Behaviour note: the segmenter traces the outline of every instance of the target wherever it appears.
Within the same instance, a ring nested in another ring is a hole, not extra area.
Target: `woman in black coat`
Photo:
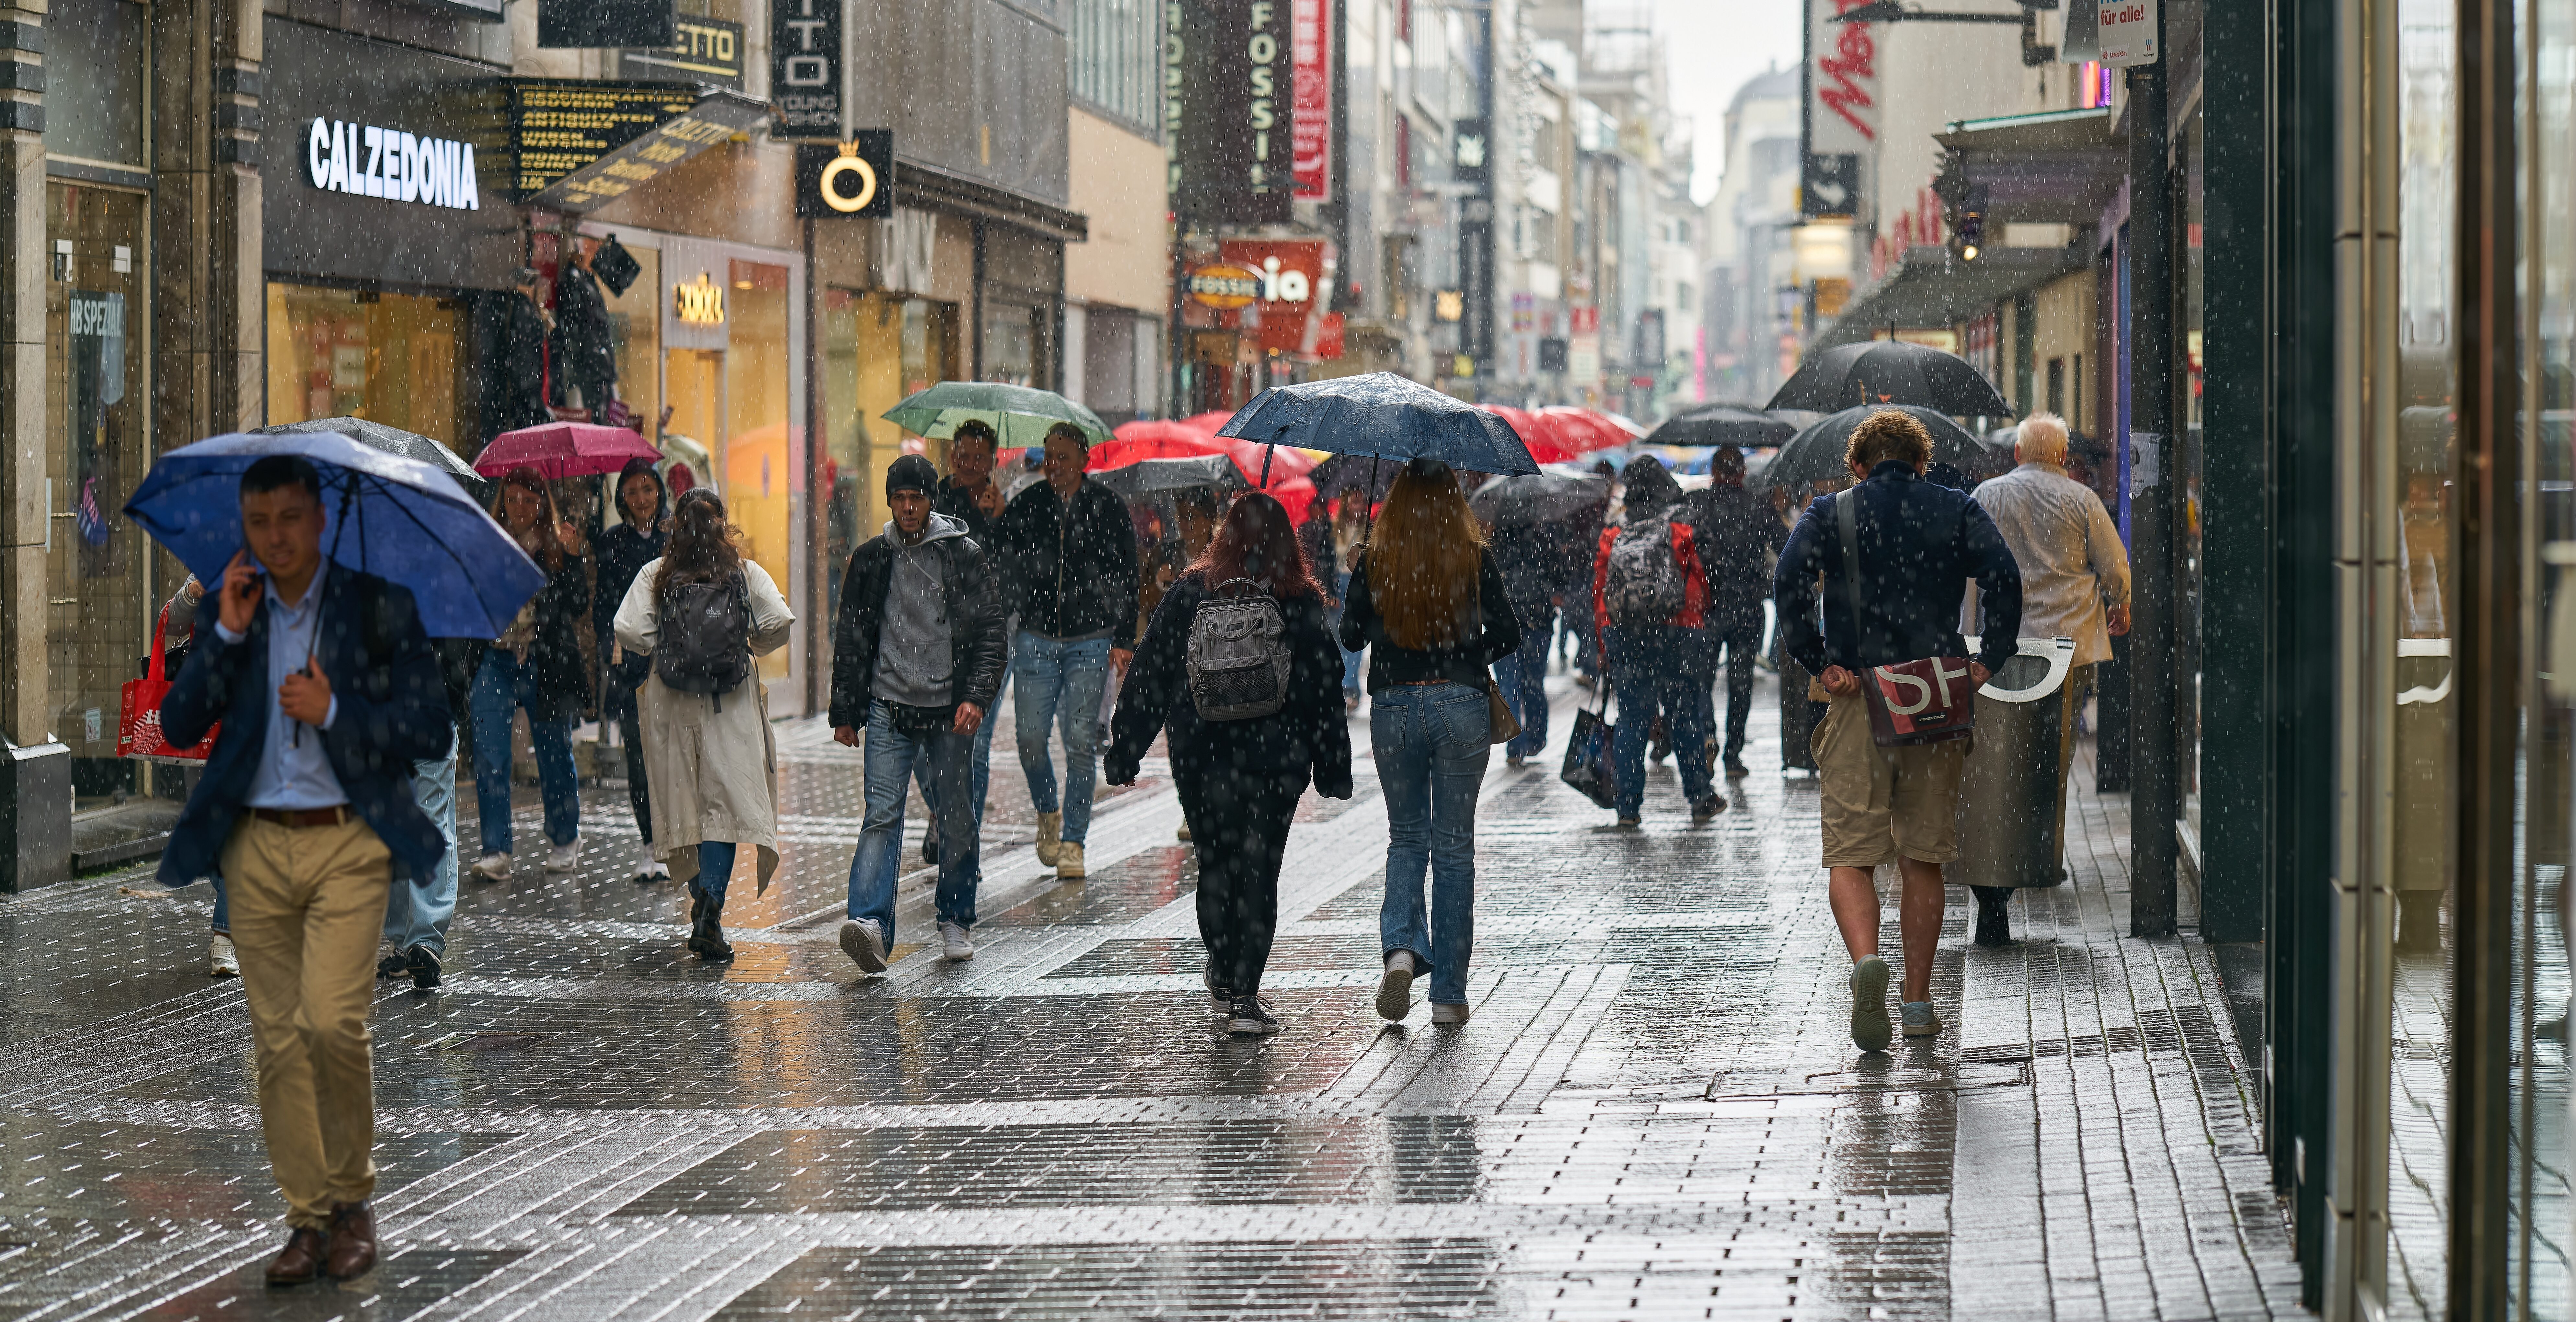
[[[1325,797],[1347,799],[1352,793],[1350,746],[1340,694],[1342,658],[1325,625],[1325,607],[1284,507],[1273,497],[1256,491],[1237,500],[1208,549],[1176,580],[1155,610],[1120,692],[1104,773],[1111,784],[1132,784],[1158,732],[1167,730],[1173,775],[1198,858],[1197,916],[1208,959],[1205,981],[1218,1006],[1227,1012],[1230,1034],[1269,1034],[1280,1029],[1259,991],[1275,930],[1278,879],[1290,823],[1309,778]],[[1210,598],[1266,594],[1276,601],[1291,661],[1283,705],[1267,716],[1220,721],[1201,719],[1188,682],[1187,648],[1200,605]]]
[[[615,615],[642,567],[663,556],[669,538],[667,490],[652,460],[639,458],[626,462],[614,489],[622,523],[605,531],[595,540],[596,582],[591,612],[598,656],[607,675],[600,704],[602,721],[615,721],[625,756],[630,803],[643,842],[635,880],[643,884],[670,875],[654,853],[648,781],[641,748],[636,689],[644,680],[643,657],[612,663],[618,651],[612,632]]]

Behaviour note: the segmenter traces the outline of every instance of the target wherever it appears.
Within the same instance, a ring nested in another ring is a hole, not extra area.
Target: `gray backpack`
[[[1186,673],[1193,702],[1200,719],[1212,722],[1257,718],[1274,714],[1284,705],[1292,664],[1279,603],[1251,580],[1237,578],[1216,586],[1197,608],[1187,644]],[[1251,594],[1233,597],[1217,595],[1225,588],[1240,583],[1252,588]]]
[[[738,570],[724,581],[674,584],[659,610],[659,634],[653,668],[665,685],[677,691],[710,694],[716,711],[721,712],[721,694],[739,688],[751,674],[752,662],[748,640],[751,622],[745,577]]]
[[[1626,628],[1665,624],[1686,607],[1687,585],[1672,543],[1672,521],[1668,515],[1658,515],[1631,521],[1615,533],[1607,566],[1604,599],[1611,625]]]

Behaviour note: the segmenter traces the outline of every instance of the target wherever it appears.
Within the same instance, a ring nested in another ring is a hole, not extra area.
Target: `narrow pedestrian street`
[[[1478,937],[1468,1025],[1383,1027],[1371,1008],[1386,817],[1368,766],[1350,803],[1309,799],[1290,841],[1271,986],[1283,1033],[1229,1040],[1201,990],[1190,851],[1162,764],[1100,804],[1082,884],[1039,870],[1008,725],[996,737],[989,853],[973,962],[940,962],[914,836],[892,973],[863,979],[832,941],[860,817],[860,759],[814,721],[779,724],[782,869],[765,897],[739,879],[726,924],[741,957],[710,969],[682,949],[684,896],[629,881],[634,834],[622,791],[585,786],[580,873],[545,877],[527,848],[511,885],[466,884],[441,992],[382,983],[375,1028],[383,1263],[366,1278],[275,1292],[260,1284],[282,1209],[266,1170],[240,984],[205,977],[206,888],[163,894],[143,869],[0,899],[5,1186],[0,1188],[0,1316],[12,1318],[1668,1318],[2183,1319],[2297,1316],[2298,1275],[2257,1140],[2255,1087],[2206,946],[2125,937],[2125,796],[2097,796],[2079,766],[2068,886],[2016,901],[2017,948],[1971,950],[1967,893],[1955,889],[1933,987],[1949,1033],[1865,1058],[1848,1041],[1847,964],[1824,900],[1814,782],[1779,776],[1775,684],[1764,677],[1748,777],[1716,821],[1692,828],[1668,763],[1652,772],[1643,833],[1624,833],[1556,779],[1566,725],[1583,691],[1557,676],[1552,754],[1520,771],[1494,760],[1480,811]]]

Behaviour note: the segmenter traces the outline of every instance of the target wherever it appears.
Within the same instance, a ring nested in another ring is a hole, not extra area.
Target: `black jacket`
[[[621,520],[592,539],[597,574],[591,614],[597,654],[605,671],[614,648],[613,623],[616,614],[642,568],[663,555],[668,543],[668,531],[658,527],[646,533]],[[642,683],[647,672],[641,658],[631,658],[625,673],[605,684],[601,703],[603,719],[617,720],[635,711],[635,688]]]
[[[1958,627],[1966,582],[1973,577],[1983,593],[1985,631],[1977,659],[1992,671],[2017,651],[2022,582],[2015,560],[1987,512],[1963,493],[1925,481],[1903,462],[1880,463],[1858,487],[1855,538],[1861,557],[1861,598],[1866,620],[1854,627],[1836,511],[1837,495],[1820,496],[1804,512],[1777,564],[1774,587],[1786,652],[1813,676],[1835,663],[1850,668],[1966,654]],[[1818,601],[1823,609],[1823,631],[1818,631]]]
[[[932,543],[944,554],[943,591],[952,636],[952,696],[955,702],[974,704],[989,713],[1001,686],[1005,657],[1002,614],[997,583],[987,552],[972,537],[947,539]],[[834,727],[865,727],[871,704],[873,673],[894,562],[894,548],[883,532],[855,549],[848,563],[835,626],[829,720]]]
[[[1694,510],[1701,561],[1707,573],[1710,597],[1707,613],[1712,630],[1749,620],[1759,624],[1762,601],[1770,594],[1775,556],[1786,540],[1787,531],[1767,499],[1734,484],[1691,493],[1685,502]]]
[[[1481,555],[1479,577],[1480,631],[1476,637],[1454,647],[1417,650],[1401,648],[1392,641],[1374,604],[1367,576],[1368,551],[1363,549],[1354,567],[1345,598],[1339,634],[1341,645],[1354,650],[1367,647],[1370,655],[1367,688],[1371,693],[1409,682],[1436,679],[1490,689],[1489,665],[1517,650],[1523,631],[1491,550]]]
[[[495,333],[496,366],[487,376],[486,433],[490,435],[541,424],[550,419],[545,398],[547,342],[550,335],[542,311],[524,295],[513,291],[501,299]]]
[[[594,411],[607,405],[617,377],[611,326],[602,292],[593,273],[569,263],[561,270],[556,287],[556,321],[550,345],[553,357],[553,404],[567,401],[566,388],[577,387],[583,392],[583,406]]]
[[[1020,628],[1042,636],[1061,639],[1108,633],[1116,647],[1131,647],[1138,628],[1139,570],[1135,528],[1123,502],[1108,489],[1086,477],[1073,496],[1070,522],[1061,517],[1066,504],[1046,481],[1035,482],[1012,500],[995,526],[1009,610],[1018,613]]]
[[[969,537],[990,552],[996,545],[995,530],[999,522],[998,517],[987,515],[969,491],[956,483],[951,475],[939,478],[932,500],[932,512],[948,516],[963,525]]]
[[[1324,797],[1347,799],[1352,793],[1351,749],[1341,693],[1342,658],[1324,624],[1324,608],[1319,596],[1281,598],[1292,658],[1286,704],[1272,716],[1221,722],[1201,721],[1188,687],[1186,651],[1193,620],[1207,593],[1204,572],[1193,570],[1174,582],[1156,609],[1121,687],[1103,772],[1111,784],[1131,784],[1157,733],[1168,729],[1170,754],[1177,775],[1192,776],[1219,769],[1256,774],[1290,794],[1302,791],[1309,778]]]

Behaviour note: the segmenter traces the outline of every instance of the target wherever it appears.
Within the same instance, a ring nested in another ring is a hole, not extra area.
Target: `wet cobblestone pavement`
[[[832,944],[860,813],[860,760],[812,722],[781,725],[782,869],[765,898],[740,881],[727,916],[739,960],[710,970],[681,950],[683,897],[630,881],[634,832],[622,791],[586,789],[582,870],[467,884],[439,994],[387,983],[375,1018],[384,1262],[366,1279],[273,1293],[258,1278],[283,1231],[257,1128],[240,986],[204,977],[205,889],[163,894],[138,870],[1,901],[0,1317],[223,1319],[955,1318],[2247,1318],[2296,1315],[2297,1276],[2256,1144],[2249,1076],[2206,948],[2125,938],[2124,799],[2081,791],[2070,886],[2030,897],[2018,948],[1970,951],[1966,894],[1956,889],[1933,986],[1948,1034],[1865,1058],[1848,1044],[1844,960],[1823,898],[1813,782],[1780,779],[1769,683],[1734,807],[1693,828],[1668,766],[1654,771],[1644,832],[1624,833],[1554,779],[1554,759],[1490,773],[1481,810],[1474,1018],[1465,1027],[1383,1026],[1371,1010],[1385,816],[1366,766],[1354,803],[1311,801],[1290,843],[1272,985],[1283,1034],[1230,1040],[1205,1004],[1179,809],[1161,772],[1099,804],[1086,884],[1041,874],[1007,728],[998,740],[978,958],[950,966],[926,949],[929,872],[907,876],[894,970],[865,980]]]

